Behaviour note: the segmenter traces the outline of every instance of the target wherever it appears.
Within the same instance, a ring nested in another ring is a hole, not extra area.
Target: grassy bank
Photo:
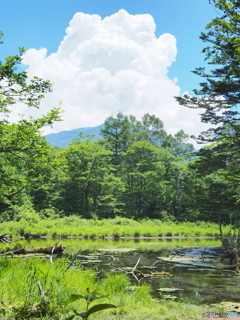
[[[0,320],[42,319],[49,320],[66,320],[73,315],[74,310],[81,312],[85,311],[85,300],[81,299],[67,305],[63,303],[73,294],[86,294],[88,287],[90,292],[95,291],[108,296],[92,303],[93,304],[103,303],[114,304],[117,308],[98,312],[90,316],[90,320],[157,320],[166,319],[170,320],[203,319],[205,312],[209,310],[209,306],[196,306],[185,300],[172,301],[163,299],[160,295],[156,298],[148,285],[134,285],[126,273],[109,273],[100,279],[97,272],[91,269],[86,269],[69,267],[68,260],[55,260],[51,264],[49,259],[9,258],[2,256],[0,262]],[[38,214],[26,215],[17,221],[5,222],[0,224],[0,234],[7,232],[14,237],[22,236],[27,232],[34,234],[43,234],[50,239],[37,240],[37,247],[52,245],[57,242],[52,237],[74,236],[79,237],[134,237],[205,237],[218,235],[218,225],[204,222],[188,223],[163,222],[159,220],[149,220],[135,221],[124,218],[117,218],[110,220],[87,220],[74,216],[55,219],[42,219]],[[93,241],[89,239],[82,239],[80,244],[75,242],[80,239],[69,239],[61,240],[67,248],[69,254],[78,247],[92,251],[105,246],[115,246],[119,243],[121,247],[133,246],[131,239],[121,239],[116,242],[112,239],[106,240],[100,238]],[[165,248],[164,239],[156,240],[152,244],[147,242],[153,240],[139,240],[134,244],[138,250],[147,250],[148,246],[153,250],[159,250],[162,241]],[[178,241],[195,241],[187,245],[195,245],[198,240],[193,238],[177,239],[168,240],[173,242],[172,247],[178,247]],[[22,247],[31,246],[26,240],[13,239],[14,244],[9,244],[9,246]],[[2,249],[8,247],[1,243]]]
[[[146,220],[136,221],[125,218],[106,219],[102,220],[91,219],[89,220],[80,218],[76,216],[72,216],[54,219],[42,219],[37,213],[34,213],[23,216],[19,221],[4,222],[0,224],[0,233],[8,232],[13,236],[23,236],[25,233],[40,234],[50,237],[62,237],[66,236],[85,237],[167,237],[198,237],[219,236],[219,228],[217,224],[206,222],[194,222],[196,223],[186,222],[179,223],[177,222],[164,222],[160,220]],[[226,227],[222,229],[224,233],[228,233],[228,228]]]
[[[93,304],[104,303],[110,303],[116,305],[117,309],[110,309],[91,315],[89,319],[108,320],[131,320],[190,319],[201,319],[208,308],[207,306],[195,306],[183,301],[179,302],[169,301],[158,299],[152,299],[150,287],[146,286],[140,286],[132,287],[129,278],[123,274],[109,274],[103,279],[98,279],[97,273],[91,270],[80,270],[69,268],[67,262],[59,259],[52,264],[47,260],[25,259],[12,259],[0,258],[0,297],[1,301],[0,314],[0,319],[8,320],[13,319],[34,319],[57,320],[66,319],[73,314],[73,309],[81,312],[85,310],[85,302],[83,298],[71,304],[65,305],[64,303],[71,294],[86,294],[88,287],[90,291],[96,291],[108,296],[99,300],[94,301]]]

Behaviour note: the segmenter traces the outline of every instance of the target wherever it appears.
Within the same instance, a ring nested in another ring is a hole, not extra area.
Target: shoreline
[[[20,239],[109,239],[113,240],[128,239],[137,239],[135,240],[142,239],[150,240],[153,239],[159,239],[157,240],[164,239],[213,239],[220,240],[220,236],[115,236],[117,235],[109,236],[90,236],[86,235],[84,236],[64,235],[49,236],[38,234],[31,234],[29,235],[20,237]]]

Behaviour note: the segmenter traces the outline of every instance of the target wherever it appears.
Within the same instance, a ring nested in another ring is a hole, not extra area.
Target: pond
[[[117,240],[97,239],[61,239],[61,244],[67,246],[64,255],[70,258],[75,257],[73,267],[78,268],[92,268],[99,273],[99,277],[103,277],[106,272],[128,272],[133,287],[140,284],[147,284],[151,286],[154,298],[158,298],[163,297],[169,299],[174,298],[183,299],[192,303],[198,304],[207,303],[216,303],[224,301],[228,301],[239,302],[240,292],[240,277],[232,270],[220,270],[213,265],[221,260],[222,253],[219,249],[221,244],[219,240],[211,239],[121,239]],[[188,262],[189,258],[196,259],[197,263]],[[30,244],[33,246],[39,246],[38,241]],[[163,260],[170,256],[170,259]],[[176,259],[180,259],[180,264]],[[224,264],[229,264],[228,260]]]

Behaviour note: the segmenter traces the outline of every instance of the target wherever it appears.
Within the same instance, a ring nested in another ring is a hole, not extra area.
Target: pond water
[[[226,301],[240,302],[240,276],[235,272],[231,270],[219,270],[212,265],[212,261],[219,262],[222,256],[220,249],[220,240],[208,239],[121,239],[116,241],[103,239],[62,239],[61,244],[66,246],[66,250],[65,255],[70,258],[76,255],[77,257],[73,265],[77,268],[92,268],[98,272],[100,277],[104,277],[105,272],[128,272],[133,287],[139,284],[147,284],[151,286],[153,295],[156,299],[163,295],[167,298],[175,297],[180,298],[195,304],[210,303],[215,303]],[[182,258],[196,258],[199,263],[195,265],[190,263],[175,263],[175,257]],[[158,290],[164,288],[176,288],[181,289],[174,292],[162,292]],[[158,258],[173,257],[171,261],[164,261]],[[210,259],[211,265],[205,265],[203,264]],[[135,276],[131,273],[136,265]],[[166,277],[164,278],[161,272],[166,272]],[[230,264],[227,260],[225,264]],[[167,276],[169,272],[171,276]]]

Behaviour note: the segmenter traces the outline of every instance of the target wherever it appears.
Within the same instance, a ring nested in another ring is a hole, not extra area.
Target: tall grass
[[[72,216],[55,219],[31,219],[29,215],[17,221],[5,222],[0,224],[0,233],[4,233],[7,232],[14,236],[22,236],[28,232],[34,234],[41,234],[50,237],[59,237],[72,236],[79,237],[83,236],[90,237],[109,237],[113,236],[118,237],[197,237],[219,236],[219,229],[217,224],[206,222],[198,222],[194,223],[190,222],[184,222],[180,223],[176,222],[164,222],[160,220],[153,220],[147,219],[140,221],[136,221],[125,218],[106,219],[100,220],[93,219],[87,220],[76,216]],[[228,228],[224,227],[222,232],[226,234],[228,232]]]
[[[152,299],[149,286],[141,286],[133,287],[130,291],[130,279],[124,274],[108,274],[105,279],[98,279],[97,273],[90,270],[81,270],[69,268],[65,261],[61,260],[54,261],[51,265],[49,260],[23,259],[9,259],[1,257],[0,260],[0,297],[1,301],[0,312],[0,320],[7,320],[14,319],[19,320],[26,319],[64,320],[70,315],[73,309],[85,311],[84,301],[79,300],[66,307],[64,303],[71,294],[85,294],[87,289],[108,295],[108,297],[103,299],[103,303],[111,303],[118,306],[117,310],[105,311],[92,316],[92,319],[119,320],[127,319],[132,320],[176,319],[176,313],[179,319],[185,319],[190,318],[199,319],[203,317],[203,313],[207,310],[206,306],[199,307],[185,303],[158,301]]]

